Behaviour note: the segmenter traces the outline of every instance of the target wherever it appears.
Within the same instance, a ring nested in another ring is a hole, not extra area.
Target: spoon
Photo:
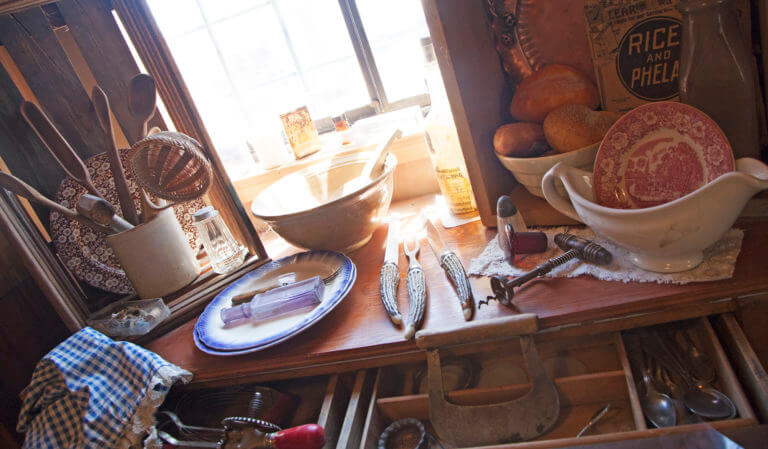
[[[682,333],[687,345],[686,350],[686,357],[693,377],[701,382],[710,383],[714,381],[716,376],[714,365],[707,354],[699,350],[687,331],[684,329]]]
[[[734,404],[726,395],[719,391],[704,384],[699,384],[687,389],[683,396],[683,401],[688,408],[693,412],[703,417],[713,419],[730,419],[736,416],[736,409]]]
[[[347,182],[328,195],[328,201],[332,201],[339,198],[356,191],[360,189],[371,182],[373,177],[379,174],[384,164],[389,149],[394,141],[401,137],[402,133],[400,129],[395,129],[387,140],[377,146],[373,154],[366,163],[361,173],[355,178]]]
[[[668,395],[658,392],[654,386],[649,374],[648,369],[641,363],[641,373],[646,392],[641,401],[643,411],[647,419],[654,425],[659,428],[672,426],[676,425],[676,413],[673,401]]]
[[[141,120],[141,125],[137,141],[143,138],[147,135],[147,129],[148,123],[154,114],[156,105],[156,87],[154,79],[149,75],[141,73],[133,77],[129,84],[129,102],[128,100],[129,109],[135,118]]]
[[[83,194],[76,204],[76,209],[78,213],[88,218],[94,222],[102,226],[108,226],[117,233],[133,228],[133,225],[118,215],[117,215],[113,206],[105,200],[88,194]]]
[[[682,382],[683,391],[682,400],[688,409],[700,416],[712,419],[728,419],[736,415],[736,410],[734,404],[726,395],[702,382],[697,382],[683,364],[674,356],[674,352],[664,340],[656,332],[649,333],[652,339],[649,345],[643,346],[647,349],[651,348],[654,351],[652,355],[668,368],[672,370]]]

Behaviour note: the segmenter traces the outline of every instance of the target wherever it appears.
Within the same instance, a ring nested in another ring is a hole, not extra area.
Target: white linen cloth
[[[514,267],[505,261],[503,252],[498,243],[497,238],[492,239],[482,253],[471,261],[468,271],[469,275],[486,276],[502,275],[517,276],[534,268],[548,259],[563,253],[554,242],[554,235],[565,232],[591,240],[609,250],[613,256],[612,263],[606,266],[598,266],[575,259],[555,268],[545,276],[552,277],[575,277],[583,275],[590,275],[602,280],[628,282],[651,282],[677,284],[686,284],[692,282],[715,281],[732,277],[744,234],[742,230],[731,228],[720,240],[704,251],[704,261],[694,269],[677,273],[657,273],[644,270],[634,265],[630,260],[628,251],[596,235],[590,228],[572,227],[558,227],[552,228],[530,229],[544,231],[548,237],[548,248],[545,253],[531,254],[517,260]]]

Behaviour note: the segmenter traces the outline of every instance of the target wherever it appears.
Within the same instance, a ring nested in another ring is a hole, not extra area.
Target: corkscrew
[[[515,293],[514,288],[519,287],[526,282],[537,277],[543,276],[556,267],[576,258],[584,261],[601,265],[610,264],[613,255],[605,248],[589,240],[566,233],[556,234],[553,241],[562,249],[564,253],[541,264],[534,269],[520,276],[514,278],[506,276],[493,276],[490,281],[494,296],[488,296],[485,301],[480,301],[478,306],[487,304],[492,300],[497,300],[506,306],[510,306]]]

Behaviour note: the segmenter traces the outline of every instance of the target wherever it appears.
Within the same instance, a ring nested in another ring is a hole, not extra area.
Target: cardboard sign
[[[679,12],[676,8],[677,0],[585,0],[585,13],[588,37],[600,93],[603,110],[624,112],[649,101],[673,100],[677,98],[682,30]]]

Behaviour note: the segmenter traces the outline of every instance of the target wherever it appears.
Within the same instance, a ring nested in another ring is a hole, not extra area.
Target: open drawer
[[[326,430],[326,448],[335,448],[344,423],[351,397],[359,398],[359,389],[356,381],[364,372],[358,373],[346,373],[244,385],[216,388],[175,390],[159,409],[175,412],[183,423],[189,425],[222,427],[216,423],[226,416],[259,416],[284,428],[293,427],[304,424],[317,423]],[[199,439],[199,434],[187,431],[181,431],[175,426],[169,424],[168,429],[173,436],[186,441]],[[167,447],[188,447],[183,445]],[[160,420],[167,417],[161,414]]]
[[[537,350],[544,369],[555,384],[559,398],[559,416],[551,429],[533,440],[522,442],[501,444],[493,447],[538,448],[551,448],[647,437],[673,432],[686,432],[696,428],[696,423],[657,429],[646,423],[641,404],[643,389],[638,387],[623,334],[615,333],[565,338],[558,338],[556,333],[543,333],[535,336]],[[444,386],[447,400],[454,404],[479,405],[503,402],[526,394],[531,388],[520,348],[515,338],[490,342],[482,352],[466,353],[460,345],[440,349]],[[405,418],[415,418],[423,422],[427,432],[438,437],[430,421],[429,399],[423,379],[426,364],[388,366],[378,369],[358,446],[367,449],[377,449],[380,434],[394,421]],[[682,323],[691,328],[694,341],[711,359],[718,378],[713,384],[731,398],[736,408],[736,415],[729,419],[708,421],[716,429],[755,425],[756,418],[715,332],[706,317]],[[610,408],[603,418],[579,439],[575,437],[595,413],[608,404]],[[467,422],[462,424],[467,432],[474,432],[484,422]]]

